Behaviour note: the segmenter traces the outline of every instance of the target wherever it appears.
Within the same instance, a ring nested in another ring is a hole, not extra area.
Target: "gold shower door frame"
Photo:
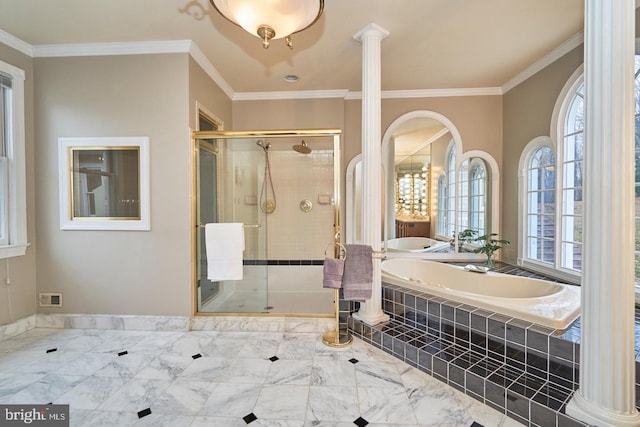
[[[337,242],[341,240],[340,206],[341,184],[341,129],[296,129],[292,130],[262,130],[240,131],[192,131],[192,186],[191,190],[192,208],[192,251],[191,255],[192,265],[191,283],[192,295],[192,314],[200,316],[232,316],[255,317],[313,317],[318,318],[335,317],[338,322],[339,314],[339,300],[334,297],[334,315],[313,314],[260,313],[202,312],[198,311],[198,236],[200,225],[198,219],[198,202],[197,183],[199,170],[198,165],[198,158],[200,145],[199,140],[223,139],[262,138],[333,137],[334,166],[333,171],[334,223],[334,235]],[[221,168],[219,160],[216,167]],[[326,242],[332,246],[335,242]]]

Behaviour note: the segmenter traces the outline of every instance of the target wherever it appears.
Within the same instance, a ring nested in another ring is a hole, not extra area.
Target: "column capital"
[[[368,38],[375,37],[381,40],[387,37],[390,33],[389,31],[378,25],[374,23],[370,23],[354,35],[353,36],[354,39],[361,42]]]

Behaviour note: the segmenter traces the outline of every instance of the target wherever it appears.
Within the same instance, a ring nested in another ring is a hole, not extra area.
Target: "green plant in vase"
[[[487,268],[492,269],[495,267],[495,262],[494,260],[495,252],[510,244],[508,240],[501,239],[497,239],[497,233],[492,233],[481,236],[476,239],[480,246],[474,250],[474,253],[482,253],[486,255],[487,259],[485,265]]]
[[[474,241],[477,233],[477,230],[470,229],[466,229],[458,233],[458,250],[461,251],[465,243],[469,244]],[[456,234],[454,231],[453,235],[453,239],[450,240],[450,242],[453,246],[455,243]]]

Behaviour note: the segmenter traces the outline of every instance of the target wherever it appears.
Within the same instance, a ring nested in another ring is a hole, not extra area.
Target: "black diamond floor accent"
[[[54,348],[46,350],[46,353],[49,353],[57,351],[57,348]]]
[[[122,356],[128,354],[128,352],[126,351],[121,351],[123,352],[119,352],[118,355],[118,356]]]
[[[202,355],[198,353],[199,354],[194,354],[192,357],[194,360],[202,357]]]
[[[354,421],[353,423],[359,427],[363,427],[369,424],[369,422],[361,417],[360,417],[355,420]]]
[[[244,420],[246,424],[249,424],[254,421],[257,420],[257,417],[252,413],[249,414],[243,417],[243,421]]]
[[[359,362],[360,361],[354,358],[350,359],[349,362],[352,362],[350,363],[355,364]]]
[[[138,418],[142,418],[146,416],[151,414],[151,409],[149,408],[145,408],[147,409],[142,410],[137,413],[138,417]]]
[[[480,423],[474,421],[470,427],[484,427],[483,425],[479,424]]]
[[[273,362],[274,362],[280,359],[276,356],[272,356],[272,357],[268,359]]]

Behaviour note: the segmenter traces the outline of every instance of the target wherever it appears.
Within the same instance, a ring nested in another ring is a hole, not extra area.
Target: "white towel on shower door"
[[[205,225],[205,245],[207,256],[207,278],[212,281],[231,280],[242,280],[243,276],[244,227],[242,223],[210,223]]]

